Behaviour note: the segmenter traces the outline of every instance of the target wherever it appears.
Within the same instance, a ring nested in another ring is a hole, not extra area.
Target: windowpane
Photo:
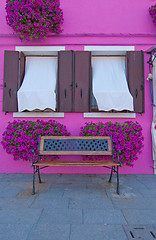
[[[133,98],[130,93],[128,87],[126,78],[125,63],[125,57],[122,57],[118,56],[116,57],[92,57],[92,78],[93,94],[97,103],[98,107],[98,109],[103,111],[118,110],[116,111],[128,110],[133,111]]]
[[[21,87],[18,92],[18,107],[19,111],[29,110],[30,111],[37,109],[42,110],[49,108],[53,110],[55,110],[56,106],[56,92],[57,68],[57,57],[27,57],[26,60],[25,76]]]

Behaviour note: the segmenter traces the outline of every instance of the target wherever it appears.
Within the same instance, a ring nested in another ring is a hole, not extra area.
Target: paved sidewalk
[[[112,184],[108,183],[109,175],[82,175],[48,174],[41,174],[43,184],[36,184],[37,195],[31,195],[32,187],[32,174],[0,174],[0,240],[128,240],[127,236],[124,230],[124,226],[143,226],[145,229],[149,227],[155,227],[149,238],[154,240],[156,236],[154,231],[156,231],[156,175],[120,175],[120,197],[116,193],[116,176],[113,176]],[[128,239],[137,239],[132,237]],[[142,239],[148,240],[148,237]]]

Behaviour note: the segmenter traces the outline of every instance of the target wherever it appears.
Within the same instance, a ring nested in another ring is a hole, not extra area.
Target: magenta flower
[[[116,157],[119,150],[121,151],[120,156],[120,158],[119,156],[121,162],[127,164],[125,165],[133,166],[135,160],[137,160],[138,156],[137,156],[141,151],[143,147],[143,143],[142,128],[138,122],[134,123],[134,122],[129,121],[122,124],[117,122],[115,123],[110,122],[104,123],[100,122],[98,123],[94,123],[90,122],[86,123],[84,127],[81,127],[80,134],[80,136],[112,136],[113,143],[114,149],[114,156]],[[99,156],[95,156],[93,157],[91,156],[86,157],[90,159],[90,160],[94,159],[99,159],[100,161],[101,157]]]
[[[2,141],[1,143],[3,147],[6,151],[7,153],[12,154],[15,160],[20,159],[32,161],[34,157],[33,150],[36,152],[35,157],[37,157],[37,153],[38,145],[39,135],[44,135],[44,136],[48,135],[57,136],[66,136],[70,135],[65,126],[55,121],[48,121],[46,122],[38,120],[37,122],[27,121],[23,120],[25,121],[17,121],[9,122],[8,126],[7,127],[2,136]],[[42,157],[42,160],[46,160],[46,157]],[[53,160],[54,158],[55,157],[50,158]]]

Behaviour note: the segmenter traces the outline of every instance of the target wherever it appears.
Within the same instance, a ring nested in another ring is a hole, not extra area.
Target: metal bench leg
[[[35,193],[35,174],[36,170],[35,172],[35,166],[33,166],[33,188],[32,195],[36,194]]]
[[[119,191],[119,173],[118,172],[119,166],[117,166],[117,190],[116,191],[118,195],[120,194]]]
[[[37,169],[39,181],[39,183],[42,183],[40,175],[39,167],[38,165]]]
[[[109,180],[108,182],[111,183],[113,171],[114,171],[114,167],[112,167],[112,168]]]

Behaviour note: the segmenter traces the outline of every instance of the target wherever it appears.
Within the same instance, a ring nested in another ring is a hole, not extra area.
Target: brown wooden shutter
[[[73,68],[74,64],[73,51],[60,51],[58,54],[58,75],[57,94],[57,110],[60,112],[73,112],[73,73],[74,75]]]
[[[18,110],[17,103],[17,93],[18,85],[19,67],[19,52],[15,51],[5,51],[4,54],[4,76],[3,95],[3,111],[6,112],[15,112]]]
[[[128,51],[127,54],[127,78],[129,89],[133,97],[134,107],[134,112],[139,113],[143,113],[144,111],[144,55],[143,51]]]
[[[91,93],[91,52],[87,51],[76,51],[74,55],[75,55],[75,67],[74,71],[75,81],[74,87],[75,85],[74,92],[74,111],[77,112],[88,112],[90,111]]]
[[[20,52],[20,61],[19,65],[20,67],[20,71],[18,85],[18,90],[20,88],[23,82],[24,77],[25,73],[25,56],[23,52]]]

